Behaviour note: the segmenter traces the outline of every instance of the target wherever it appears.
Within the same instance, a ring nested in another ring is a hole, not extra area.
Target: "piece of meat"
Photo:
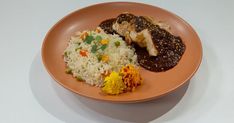
[[[145,20],[146,18],[146,20],[154,25],[158,25],[160,28],[164,29],[169,32],[170,32],[170,26],[162,21],[157,21],[152,17],[146,16],[142,16]]]
[[[133,45],[135,49],[137,55],[138,63],[143,67],[146,69],[157,72],[165,71],[170,69],[177,65],[182,56],[185,51],[185,47],[186,48],[182,41],[180,37],[172,36],[173,35],[163,34],[166,36],[159,36],[157,32],[152,31],[151,33],[153,38],[154,44],[158,45],[157,46],[158,51],[158,55],[154,57],[150,56],[147,51],[143,48],[142,48],[137,45]]]
[[[125,42],[126,40],[127,44],[131,44],[132,40],[130,36],[130,32],[134,30],[134,27],[133,22],[135,18],[135,15],[128,13],[125,12],[125,13],[120,14],[116,19],[116,20],[113,24],[112,28],[120,35],[124,37],[125,37]]]
[[[146,47],[147,51],[148,51],[149,55],[154,56],[156,56],[158,53],[158,51],[157,51],[153,42],[152,37],[148,29],[146,29],[142,30],[143,31],[137,33],[136,31],[132,31],[130,32],[130,36],[133,41],[134,42],[135,42],[141,47]]]
[[[131,42],[135,42],[141,47],[146,47],[146,48],[148,52],[151,56],[157,56],[157,54],[158,52],[153,43],[151,35],[148,29],[146,27],[145,30],[140,30],[142,31],[138,32],[135,30],[139,27],[137,26],[145,26],[143,25],[139,25],[144,23],[138,23],[137,21],[139,17],[133,15],[128,13],[123,13],[125,14],[121,14],[116,18],[116,22],[112,26],[115,31],[120,35],[125,37],[126,42],[129,44],[131,44]]]
[[[153,19],[149,17],[141,16],[134,16],[133,14],[127,13],[123,13],[118,16],[113,23],[108,25],[110,29],[112,29],[119,35],[124,37],[126,42],[134,47],[137,55],[138,62],[140,65],[146,69],[157,72],[165,71],[170,69],[177,65],[177,64],[181,58],[185,51],[185,45],[180,37],[172,35],[170,32],[170,26],[161,22],[158,22]],[[102,25],[103,21],[102,23],[99,25]],[[112,32],[114,31],[110,31],[108,32]]]

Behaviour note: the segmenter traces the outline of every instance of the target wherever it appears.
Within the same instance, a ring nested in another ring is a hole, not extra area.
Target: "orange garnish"
[[[123,81],[127,87],[127,91],[134,91],[136,87],[142,84],[142,79],[140,75],[139,70],[132,65],[128,65],[123,67],[122,68],[120,72],[120,73],[122,76]]]

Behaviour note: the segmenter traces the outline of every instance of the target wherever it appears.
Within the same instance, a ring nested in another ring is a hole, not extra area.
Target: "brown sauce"
[[[183,54],[185,50],[185,45],[182,43],[180,38],[179,37],[175,37],[175,39],[171,41],[167,39],[159,39],[153,40],[156,45],[158,46],[158,50],[159,52],[157,56],[150,56],[146,49],[144,48],[142,48],[135,44],[133,44],[134,49],[135,48],[137,56],[138,62],[140,65],[141,66],[146,69],[151,71],[158,72],[165,71],[170,69],[177,65]]]
[[[158,55],[156,56],[150,56],[147,50],[144,48],[139,47],[137,44],[132,44],[136,51],[138,62],[142,67],[148,70],[156,72],[160,72],[168,70],[172,68],[177,65],[183,54],[185,50],[185,46],[180,37],[172,35],[172,34],[156,25],[153,24],[148,21],[147,21],[144,17],[140,16],[135,18],[134,22],[137,26],[135,27],[137,32],[139,32],[144,29],[148,29],[150,31],[151,35],[154,45],[158,51]],[[112,26],[116,19],[110,19],[104,21],[99,25],[106,33],[113,34],[117,34],[115,30],[112,29]],[[119,19],[120,20],[124,20],[129,21],[133,18],[131,14],[127,16],[121,15]]]
[[[117,33],[112,27],[112,26],[116,20],[115,18],[111,18],[113,19],[108,19],[100,23],[99,27],[101,27],[106,33],[111,34],[117,34]]]

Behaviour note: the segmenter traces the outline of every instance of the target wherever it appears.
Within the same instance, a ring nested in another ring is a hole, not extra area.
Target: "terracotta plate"
[[[107,101],[127,103],[132,102],[136,102],[150,100],[162,96],[171,92],[186,83],[194,74],[198,68],[201,62],[202,56],[202,49],[200,40],[198,36],[191,26],[179,17],[172,13],[160,8],[154,6],[143,4],[138,3],[120,2],[115,2],[111,3],[104,3],[91,6],[78,10],[68,15],[61,20],[51,28],[44,40],[42,47],[42,56],[43,62],[47,70],[52,77],[60,84],[64,87],[78,94],[95,99]],[[64,49],[65,49],[70,38],[76,31],[80,31],[89,29],[93,29],[102,21],[109,18],[115,17],[122,12],[129,12],[138,15],[152,16],[158,20],[162,20],[171,26],[172,33],[181,37],[184,42],[186,46],[186,50],[182,58],[178,64],[172,69],[165,72],[152,72],[142,69],[141,74],[144,80],[144,84],[138,88],[136,90],[134,93],[127,93],[116,96],[112,96],[102,95],[100,92],[100,88],[94,87],[88,85],[83,82],[79,82],[70,75],[65,73],[65,64],[62,56]]]

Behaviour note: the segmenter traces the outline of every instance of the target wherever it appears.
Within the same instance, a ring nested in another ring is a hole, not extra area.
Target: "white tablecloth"
[[[143,103],[133,104],[114,104],[92,100],[78,96],[64,89],[51,79],[41,62],[40,48],[45,35],[50,28],[60,19],[69,13],[81,8],[95,3],[107,1],[107,0],[46,0],[1,0],[0,5],[0,102],[0,123],[55,123],[66,122],[70,123],[87,122],[113,123],[128,122],[149,122],[156,123],[160,122],[179,123],[234,123],[234,25],[234,1],[230,0],[221,1],[221,0],[162,0],[146,0],[143,2],[164,8],[180,16],[193,26],[202,40],[204,54],[202,63],[196,75],[191,79],[189,84],[179,89],[175,92],[163,98]]]

